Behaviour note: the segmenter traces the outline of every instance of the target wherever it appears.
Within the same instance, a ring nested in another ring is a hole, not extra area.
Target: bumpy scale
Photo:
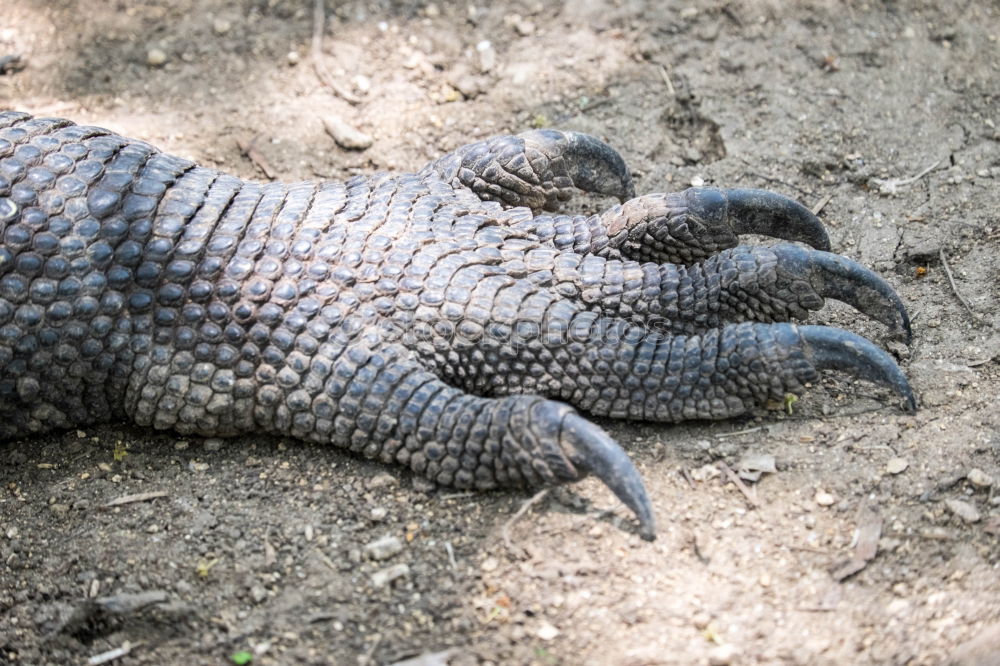
[[[638,473],[618,444],[569,405],[596,415],[663,421],[726,418],[803,389],[824,368],[842,369],[893,388],[915,407],[909,385],[890,357],[865,339],[838,329],[777,323],[803,317],[831,297],[845,302],[909,338],[909,318],[894,291],[877,274],[833,253],[820,221],[800,205],[776,194],[751,190],[698,189],[635,198],[629,172],[618,153],[591,136],[569,132],[542,131],[493,138],[460,148],[414,174],[378,174],[337,182],[264,185],[240,180],[101,129],[7,111],[0,115],[0,435],[6,439],[113,419],[209,437],[262,431],[341,446],[379,460],[400,463],[439,483],[465,488],[559,484],[594,472],[636,513],[645,537],[655,532],[650,504]],[[625,203],[597,216],[547,215],[575,189],[618,196]],[[737,246],[740,233],[766,234],[811,245]]]

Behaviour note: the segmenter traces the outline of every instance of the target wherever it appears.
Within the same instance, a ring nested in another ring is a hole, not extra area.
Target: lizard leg
[[[603,430],[579,416],[570,406],[535,395],[516,395],[494,398],[472,395],[441,380],[399,344],[382,344],[370,329],[353,336],[342,330],[333,332],[307,356],[295,349],[282,357],[278,347],[269,347],[256,364],[243,358],[230,373],[194,361],[192,354],[166,346],[157,347],[132,382],[127,409],[137,424],[211,436],[264,432],[341,447],[383,462],[401,464],[439,484],[465,488],[488,489],[499,487],[548,486],[573,482],[591,474],[601,479],[638,517],[643,535],[652,539],[654,528],[652,510],[640,475],[625,452]]]
[[[547,244],[585,254],[596,254],[607,257],[689,265],[737,245],[739,234],[757,234],[806,243],[819,250],[830,251],[829,240],[821,222],[801,204],[779,194],[756,190],[722,190],[711,188],[692,188],[679,193],[642,195],[595,216],[541,215],[532,217],[513,210],[509,213],[511,226],[531,234]]]
[[[629,170],[621,156],[613,149],[595,137],[583,133],[551,130],[537,130],[513,136],[507,135],[494,137],[463,146],[426,166],[419,175],[440,179],[457,188],[469,189],[485,201],[498,201],[506,207],[526,207],[536,210],[555,210],[563,202],[569,199],[574,189],[626,199],[634,197],[634,188]]]
[[[911,333],[907,310],[891,286],[876,273],[845,257],[788,243],[770,247],[737,246],[691,266],[612,260],[569,252],[559,253],[552,259],[552,248],[537,248],[526,253],[522,264],[527,267],[553,264],[552,272],[539,272],[528,276],[533,282],[551,287],[561,296],[578,300],[588,308],[606,315],[622,317],[634,323],[676,334],[694,334],[729,323],[746,321],[779,322],[805,318],[810,310],[820,309],[828,297],[843,302],[889,327],[892,334],[909,342]]]
[[[889,355],[864,338],[836,328],[782,324],[733,324],[692,336],[665,334],[630,325],[619,319],[578,311],[559,326],[551,319],[536,340],[512,339],[501,341],[483,340],[481,356],[485,366],[508,359],[506,366],[532,369],[530,373],[496,373],[491,378],[490,389],[497,395],[520,392],[525,385],[595,415],[671,422],[694,419],[721,419],[739,415],[772,400],[782,400],[786,394],[801,394],[823,369],[836,369],[891,388],[905,399],[908,410],[915,409],[915,398],[905,377]]]

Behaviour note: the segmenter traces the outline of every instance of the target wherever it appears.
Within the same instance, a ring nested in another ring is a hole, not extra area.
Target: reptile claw
[[[784,244],[770,248],[779,258],[780,267],[808,280],[819,296],[840,301],[888,326],[893,333],[909,344],[912,338],[911,324],[906,308],[892,287],[878,274],[843,256],[823,251],[812,250],[789,244]]]
[[[840,329],[822,326],[808,325],[798,327],[803,342],[816,370],[832,369],[844,371],[863,379],[889,386],[901,396],[905,398],[908,411],[912,412],[916,411],[916,401],[909,383],[896,363],[888,354],[863,337]]]
[[[689,190],[689,195],[693,200],[690,205],[691,209],[703,216],[723,215],[729,218],[734,234],[753,233],[791,241],[801,241],[819,250],[827,251],[831,249],[829,238],[820,220],[810,211],[801,204],[785,196],[764,190],[703,188]]]
[[[617,197],[621,201],[634,198],[635,190],[630,171],[619,153],[602,141],[590,135],[571,131],[539,130],[521,134],[527,142],[535,143],[543,152],[559,154],[575,187],[583,191]]]
[[[644,540],[655,540],[655,523],[651,505],[641,477],[630,458],[618,444],[600,428],[575,414],[568,414],[563,418],[560,436],[560,442],[573,464],[582,472],[589,472],[601,479],[636,516],[640,525],[640,534]]]

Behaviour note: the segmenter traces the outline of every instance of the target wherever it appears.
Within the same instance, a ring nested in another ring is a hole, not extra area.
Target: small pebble
[[[347,150],[365,150],[373,144],[373,138],[369,135],[355,128],[339,118],[332,116],[328,116],[323,120],[325,129],[338,145]]]
[[[394,476],[388,473],[383,472],[375,475],[368,481],[366,485],[369,490],[375,490],[398,485],[398,479]]]
[[[983,471],[977,468],[973,468],[967,473],[966,477],[970,484],[981,489],[992,487],[993,481],[992,477]]]
[[[368,77],[358,73],[353,79],[352,82],[356,90],[361,93],[366,94],[371,90],[371,81]]]
[[[711,616],[704,612],[698,611],[692,617],[692,622],[695,628],[701,631],[705,630],[711,622]]]
[[[906,459],[895,457],[886,462],[886,469],[887,473],[894,475],[900,474],[908,468],[908,462]]]
[[[388,535],[368,544],[364,548],[365,554],[371,559],[379,561],[388,559],[401,552],[404,548],[404,543],[399,537]]]
[[[254,603],[259,604],[267,599],[267,591],[263,586],[259,585],[253,585],[250,590],[251,599],[252,599]]]
[[[217,451],[221,449],[224,444],[224,440],[220,438],[209,438],[204,440],[203,446],[206,451]]]
[[[543,622],[536,631],[536,636],[540,639],[546,641],[551,641],[559,635],[559,630],[551,624],[547,622]]]
[[[231,24],[228,20],[221,18],[216,18],[213,23],[213,30],[217,35],[222,35],[228,32],[232,28]]]
[[[293,50],[289,52],[286,56],[287,62],[290,66],[294,66],[298,64],[301,60],[301,56],[298,52]]]
[[[814,500],[817,505],[825,507],[832,506],[836,501],[835,497],[831,494],[827,492],[823,491],[819,491],[814,495]]]
[[[705,181],[703,177],[699,176],[694,176],[690,182],[690,186],[698,188],[705,186]]]
[[[498,568],[499,564],[498,560],[493,557],[489,557],[481,563],[481,569],[485,572],[490,572],[494,571]]]
[[[159,67],[166,63],[167,59],[167,55],[161,48],[154,47],[147,50],[147,64],[152,67]]]
[[[726,644],[717,646],[711,649],[708,654],[708,663],[712,666],[730,666],[738,655],[738,651],[734,646]]]
[[[482,40],[475,46],[479,57],[480,70],[484,73],[491,71],[494,67],[496,63],[496,53],[492,46],[491,42],[487,40]]]
[[[386,519],[388,514],[388,510],[384,507],[375,507],[371,509],[370,517],[374,521],[380,522]]]
[[[185,440],[180,440],[175,442],[174,446],[175,450],[186,450],[189,446],[189,442]]]
[[[981,515],[977,508],[972,504],[963,500],[949,499],[945,501],[946,508],[967,523],[974,523],[981,520]]]
[[[408,575],[410,570],[407,564],[403,563],[394,565],[378,571],[373,574],[371,579],[373,587],[378,588],[384,587],[390,584],[394,581]]]

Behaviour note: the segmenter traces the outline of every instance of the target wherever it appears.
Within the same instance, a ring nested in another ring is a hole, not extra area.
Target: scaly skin
[[[209,437],[265,432],[338,445],[387,462],[401,463],[439,483],[474,488],[564,483],[594,472],[638,515],[644,536],[653,536],[653,517],[640,477],[618,445],[569,405],[600,415],[665,421],[730,417],[802,389],[824,368],[842,369],[891,386],[914,405],[907,382],[886,353],[846,331],[784,323],[837,297],[908,337],[907,313],[890,287],[876,275],[830,250],[821,223],[800,205],[774,194],[749,190],[696,190],[634,198],[629,173],[618,153],[587,135],[546,131],[494,138],[460,148],[415,174],[378,174],[341,183],[258,184],[225,175],[100,129],[6,111],[0,117],[0,437],[7,439],[114,419]],[[617,196],[626,202],[594,217],[532,213],[558,207],[574,188]],[[815,246],[737,247],[738,233],[766,233]]]

